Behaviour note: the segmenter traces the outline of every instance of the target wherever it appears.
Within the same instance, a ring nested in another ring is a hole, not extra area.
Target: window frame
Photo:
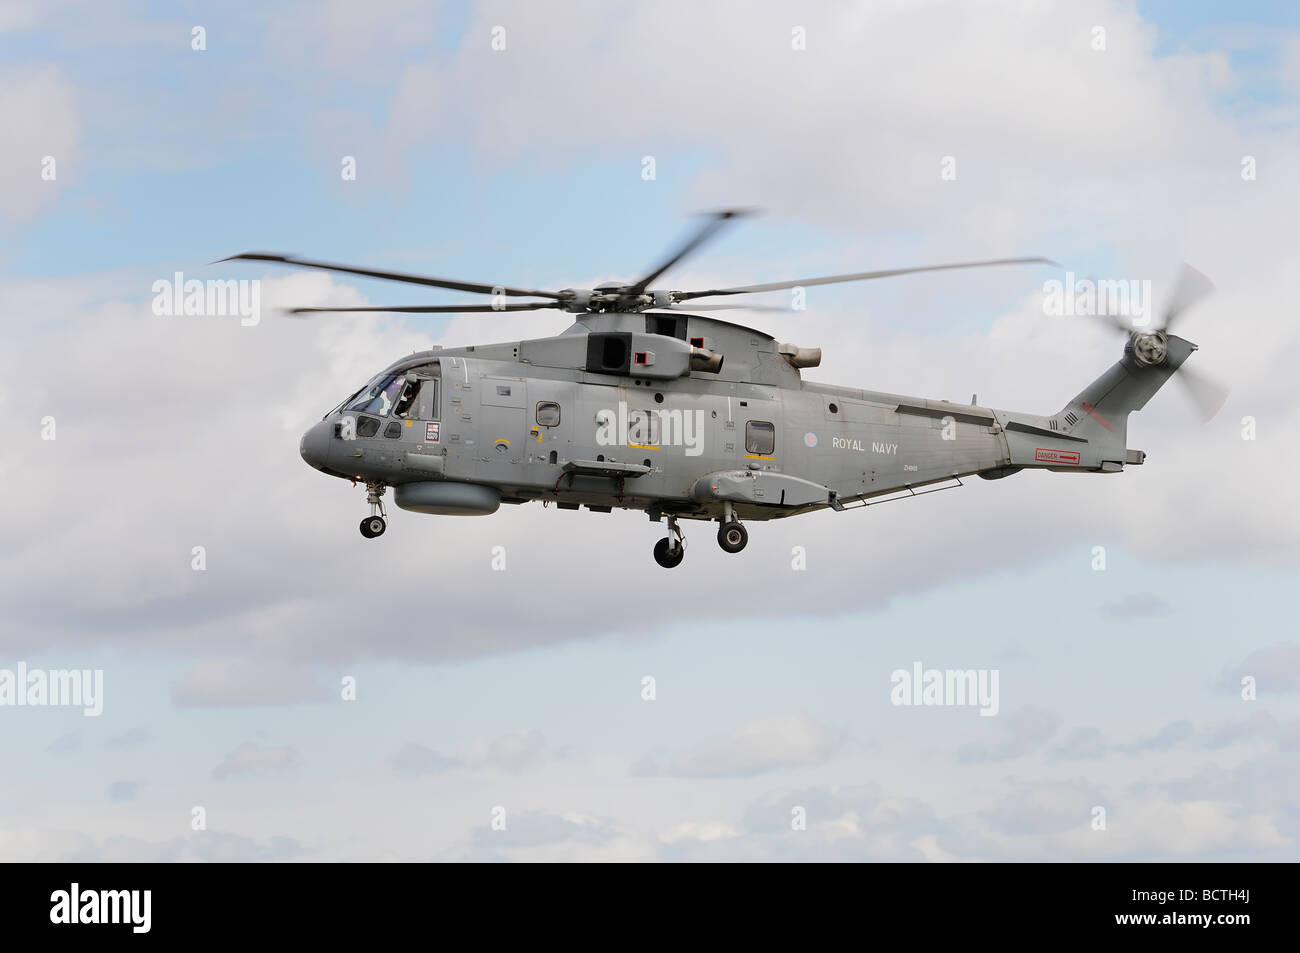
[[[629,448],[648,449],[659,449],[661,435],[661,418],[658,410],[637,410],[629,409],[627,420],[627,444]],[[639,414],[645,417],[649,426],[648,440],[644,442],[637,442],[633,440],[633,416]]]
[[[776,430],[774,422],[762,420],[747,420],[745,427],[745,445],[746,453],[761,457],[770,457],[775,455]],[[754,435],[757,429],[755,425],[768,429],[764,435],[769,438],[769,447],[765,450],[758,449],[755,445]]]
[[[549,428],[558,427],[562,420],[562,408],[559,402],[551,400],[538,400],[535,405],[535,412],[534,417],[535,423],[539,426]],[[554,423],[544,423],[540,417],[541,410],[543,405],[554,407],[556,414]]]

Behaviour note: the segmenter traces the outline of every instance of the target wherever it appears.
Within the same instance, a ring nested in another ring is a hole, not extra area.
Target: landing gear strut
[[[717,536],[718,544],[726,553],[738,553],[744,549],[748,540],[748,532],[739,521],[735,519],[733,507],[730,503],[724,503],[724,513]]]
[[[654,548],[654,558],[659,565],[664,568],[674,568],[682,562],[684,555],[685,540],[675,517],[667,518],[669,535],[657,542]]]
[[[386,529],[386,514],[382,500],[386,487],[381,483],[366,483],[367,501],[371,509],[371,515],[361,521],[359,528],[362,536],[366,538],[375,538],[382,535]]]

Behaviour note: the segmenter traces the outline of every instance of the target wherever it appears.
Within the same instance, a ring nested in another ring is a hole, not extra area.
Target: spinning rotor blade
[[[875,271],[818,278],[760,284],[740,287],[693,292],[675,293],[675,300],[682,301],[708,296],[768,292],[794,288],[864,280],[917,273],[1012,264],[1042,263],[1056,265],[1057,263],[1045,258],[1031,257],[1027,258],[1014,258]]]
[[[1165,312],[1162,328],[1168,330],[1179,316],[1199,300],[1212,292],[1215,288],[1213,282],[1196,268],[1184,263],[1172,296]]]
[[[1093,312],[1086,315],[1101,321],[1128,337],[1135,332],[1140,333],[1148,329],[1136,326],[1131,318],[1108,313]]]
[[[1190,401],[1194,404],[1203,423],[1207,422],[1215,416],[1224,404],[1229,393],[1228,388],[1202,372],[1193,370],[1185,365],[1174,374],[1174,378],[1180,381]]]
[[[473,304],[428,306],[379,306],[357,307],[305,307],[289,309],[288,314],[322,313],[390,312],[395,313],[458,313],[481,312],[513,312],[561,308],[561,304],[554,302],[526,302],[498,306]]]
[[[706,312],[721,311],[742,310],[768,312],[792,312],[791,308],[778,306],[754,304],[718,304],[716,305],[708,305],[692,306],[688,309],[693,312]]]
[[[748,210],[736,209],[728,209],[712,213],[707,221],[688,242],[652,272],[644,277],[629,289],[629,294],[639,294],[645,291],[650,284],[712,237],[731,219],[749,214]]]
[[[249,252],[218,260],[222,262],[236,260],[262,261],[331,271],[381,279],[481,294],[503,294],[508,296],[541,297],[559,300],[565,296],[554,292],[520,289],[504,286],[466,282],[395,272],[375,270],[309,260],[271,253]]]

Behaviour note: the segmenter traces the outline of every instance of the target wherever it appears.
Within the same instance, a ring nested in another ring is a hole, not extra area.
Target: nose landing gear
[[[656,543],[653,551],[655,560],[662,568],[674,568],[682,562],[684,555],[685,540],[675,517],[667,517],[669,535]]]
[[[362,536],[366,538],[375,538],[382,535],[386,529],[386,514],[382,500],[386,487],[381,483],[366,483],[367,501],[371,508],[371,515],[361,521],[359,529]]]

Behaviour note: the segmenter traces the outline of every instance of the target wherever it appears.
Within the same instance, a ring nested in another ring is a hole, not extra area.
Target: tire
[[[375,538],[382,535],[386,529],[386,522],[380,517],[367,517],[360,522],[360,531],[364,538]]]
[[[740,522],[732,522],[721,525],[717,537],[719,546],[727,553],[738,553],[744,549],[748,540],[748,532]]]
[[[680,543],[670,551],[669,547],[670,537],[664,537],[656,543],[653,550],[655,561],[662,567],[668,569],[678,566],[684,558],[684,548]]]

